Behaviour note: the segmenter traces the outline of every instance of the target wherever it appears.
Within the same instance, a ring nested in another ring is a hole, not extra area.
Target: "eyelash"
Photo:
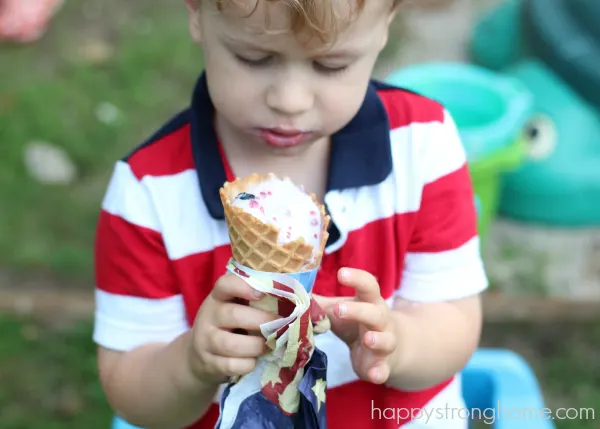
[[[242,63],[249,66],[254,67],[259,67],[268,65],[268,64],[272,59],[272,57],[268,56],[257,60],[249,59],[242,57],[238,55],[235,55],[236,59]]]
[[[318,71],[325,74],[329,74],[329,75],[341,73],[345,71],[348,67],[347,65],[336,67],[328,67],[316,62],[314,64],[313,62],[313,67]]]
[[[235,55],[236,59],[241,62],[241,63],[250,67],[262,67],[267,66],[271,62],[273,57],[269,56],[256,60],[248,59],[238,55]],[[346,70],[349,66],[332,67],[328,67],[321,64],[317,62],[312,64],[316,71],[324,74],[331,75],[340,73]]]

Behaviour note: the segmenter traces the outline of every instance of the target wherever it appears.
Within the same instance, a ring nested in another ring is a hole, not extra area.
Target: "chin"
[[[262,143],[263,147],[271,154],[284,157],[288,156],[295,156],[303,154],[308,151],[314,146],[327,141],[327,138],[320,136],[293,146],[283,147],[277,147],[266,143],[263,139]]]
[[[262,144],[268,152],[273,155],[283,157],[291,157],[299,155],[304,153],[313,146],[314,142],[307,142],[295,146],[282,148],[283,147],[274,147],[267,144]]]

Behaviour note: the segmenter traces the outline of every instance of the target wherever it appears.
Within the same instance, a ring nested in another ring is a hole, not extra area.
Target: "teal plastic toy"
[[[523,33],[532,53],[543,61],[582,95],[589,102],[595,105],[600,105],[600,31],[598,25],[600,18],[600,7],[597,0],[529,0],[523,3],[523,24],[526,29]]]
[[[529,123],[525,131],[529,138],[529,157],[518,171],[506,174],[503,179],[500,207],[500,212],[517,220],[564,226],[587,226],[600,225],[600,115],[587,104],[568,86],[549,69],[540,62],[523,62],[506,70],[508,75],[521,79],[535,95],[535,115]]]
[[[469,48],[471,56],[475,63],[495,71],[501,71],[506,65],[514,63],[525,54],[523,41],[522,16],[522,0],[506,0],[481,16],[479,21],[474,28]]]
[[[470,46],[472,58],[476,64],[521,81],[534,95],[534,114],[525,130],[524,137],[529,141],[529,156],[520,168],[503,176],[499,210],[502,215],[516,220],[543,225],[567,227],[600,227],[600,31],[597,26],[600,10],[600,2],[585,0],[507,0],[484,15],[474,28]]]
[[[471,44],[471,53],[475,62],[495,70],[500,70],[528,56],[540,59],[581,94],[587,101],[596,106],[600,105],[600,24],[600,3],[596,0],[505,0],[485,14],[475,27]]]
[[[483,68],[467,64],[453,63],[426,63],[402,69],[391,74],[385,79],[388,83],[408,89],[439,101],[449,110],[455,120],[465,148],[476,195],[475,203],[479,214],[479,233],[484,241],[498,207],[501,175],[518,167],[527,153],[522,131],[532,114],[533,104],[532,94],[520,80],[492,72]]]

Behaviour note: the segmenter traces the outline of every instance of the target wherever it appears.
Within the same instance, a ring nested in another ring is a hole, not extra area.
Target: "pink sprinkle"
[[[287,234],[287,238],[291,238],[291,234],[289,231]]]
[[[292,227],[290,224],[288,227],[288,230],[291,230],[292,228]]]
[[[262,205],[260,208],[261,213],[265,214],[264,208]]]
[[[313,210],[311,212],[310,210],[310,215],[315,216],[317,215],[317,212]]]
[[[255,200],[251,200],[249,204],[250,208],[258,208],[259,206],[258,202]]]
[[[314,238],[317,239],[318,237],[318,235],[316,234],[314,234]]]
[[[266,193],[270,196],[273,194],[271,193],[273,192],[269,191]]]
[[[275,221],[276,223],[277,219],[276,217],[275,217],[273,217],[273,221]]]
[[[314,219],[311,221],[311,225],[313,226],[317,226],[319,223],[320,222],[316,219]]]
[[[260,191],[260,196],[264,198],[265,197],[267,196],[266,192],[262,191],[261,193]]]

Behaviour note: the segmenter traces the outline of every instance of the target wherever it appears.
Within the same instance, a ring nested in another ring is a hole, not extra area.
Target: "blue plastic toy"
[[[484,422],[493,423],[494,429],[554,429],[555,427],[550,417],[549,411],[544,403],[543,397],[536,377],[532,369],[522,357],[514,352],[503,349],[479,349],[474,355],[462,374],[463,394],[467,407],[470,411],[479,410],[473,414],[478,415]]]
[[[500,349],[479,349],[474,355],[462,373],[463,393],[468,411],[485,422],[493,422],[494,429],[556,429],[551,420],[546,417],[544,401],[536,377],[531,368],[523,358],[512,351]],[[141,429],[130,425],[117,417],[113,423],[112,429]]]
[[[140,429],[129,424],[123,420],[117,417],[116,416],[113,422],[112,429]]]

